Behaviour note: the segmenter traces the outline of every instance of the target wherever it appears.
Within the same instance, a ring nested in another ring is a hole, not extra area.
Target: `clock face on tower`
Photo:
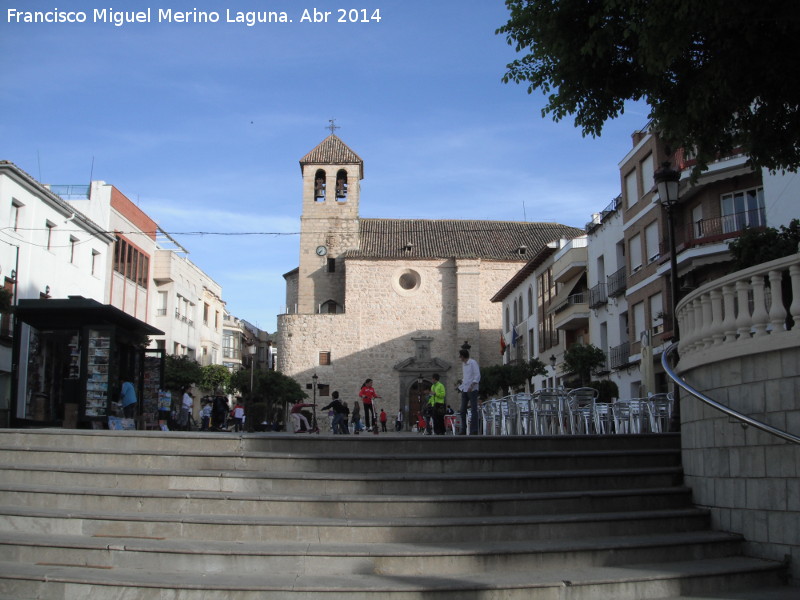
[[[316,254],[319,256],[325,256],[327,253],[327,248],[321,245],[316,248]]]

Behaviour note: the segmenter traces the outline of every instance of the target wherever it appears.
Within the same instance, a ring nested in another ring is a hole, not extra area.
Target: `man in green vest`
[[[446,410],[445,397],[446,393],[445,386],[441,383],[439,373],[432,374],[433,383],[430,390],[431,394],[428,402],[432,409],[434,435],[444,435],[446,431],[445,426],[445,414]]]

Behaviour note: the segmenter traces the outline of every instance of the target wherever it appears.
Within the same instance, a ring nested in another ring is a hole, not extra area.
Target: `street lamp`
[[[318,425],[316,419],[316,402],[317,388],[318,376],[315,372],[312,376],[313,400],[313,416],[312,431],[315,430],[319,433]]]
[[[253,344],[248,347],[248,350],[251,358],[250,363],[251,361],[251,367],[250,390],[251,398],[253,394],[253,389],[254,377],[253,379],[254,371],[255,357],[257,350],[257,344]]]
[[[667,214],[670,262],[670,272],[671,294],[670,308],[673,328],[673,339],[677,342],[679,338],[678,322],[675,308],[677,303],[678,287],[677,256],[676,257],[675,238],[674,212],[678,204],[680,172],[672,169],[669,162],[663,162],[661,168],[654,173],[654,180],[658,191],[659,201]]]
[[[654,181],[658,190],[659,201],[667,214],[670,261],[670,308],[673,331],[673,340],[676,344],[679,340],[679,329],[676,311],[678,288],[677,258],[675,240],[674,212],[678,204],[679,198],[679,188],[680,172],[671,168],[670,163],[666,160],[654,174]],[[674,407],[670,429],[677,432],[680,428],[680,388],[675,384],[673,393],[674,399]]]

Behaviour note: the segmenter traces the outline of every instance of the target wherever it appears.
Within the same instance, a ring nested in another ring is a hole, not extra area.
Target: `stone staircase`
[[[375,436],[312,436],[50,430],[0,430],[0,598],[234,600],[293,598],[345,599],[418,599],[425,598],[558,600],[673,598],[798,598],[797,589],[781,588],[785,565],[742,556],[740,536],[710,530],[707,511],[692,506],[690,490],[682,486],[679,437],[670,435],[537,438],[505,437],[428,437],[398,434]]]

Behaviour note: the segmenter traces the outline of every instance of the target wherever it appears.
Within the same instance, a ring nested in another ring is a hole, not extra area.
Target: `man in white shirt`
[[[467,423],[467,406],[471,409],[472,418],[470,424],[470,435],[477,435],[479,422],[478,413],[478,393],[480,378],[480,369],[478,364],[475,360],[470,358],[469,351],[465,349],[461,349],[459,353],[463,368],[463,372],[462,381],[459,387],[462,394],[460,413],[461,417],[461,427],[459,435],[466,435]]]

